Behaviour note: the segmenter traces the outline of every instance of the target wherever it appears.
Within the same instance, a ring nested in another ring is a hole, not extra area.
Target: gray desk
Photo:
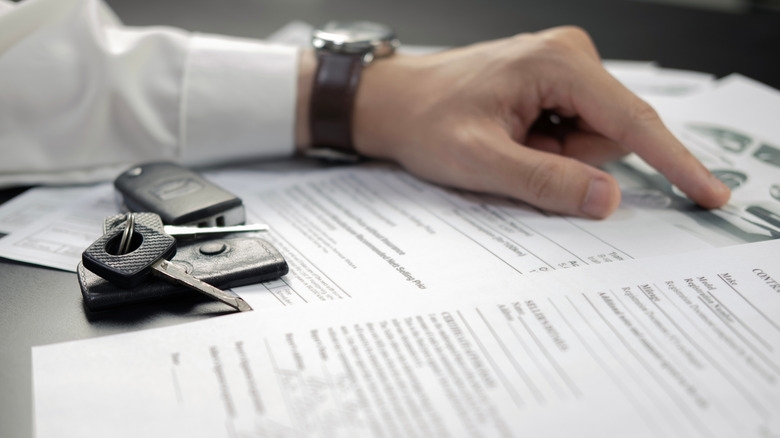
[[[225,0],[216,2],[203,0],[160,0],[144,2],[133,0],[108,0],[121,18],[129,25],[170,25],[196,31],[222,33],[250,37],[263,37],[295,18],[316,24],[332,19],[370,19],[392,23],[406,43],[452,46],[565,24],[576,24],[590,31],[604,58],[656,60],[666,67],[698,70],[723,75],[736,71],[780,88],[780,63],[776,62],[780,47],[780,15],[736,15],[612,0],[437,0],[427,1],[397,0],[384,2],[360,0],[335,1],[331,0]],[[23,437],[31,435],[32,419],[31,368],[30,347],[40,345],[175,324],[216,315],[222,307],[211,303],[168,303],[153,307],[137,307],[95,318],[85,314],[74,274],[2,260],[0,268],[0,437]],[[18,190],[0,191],[0,203],[16,194]]]

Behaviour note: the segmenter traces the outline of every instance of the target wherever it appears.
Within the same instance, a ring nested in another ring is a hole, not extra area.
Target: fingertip
[[[702,195],[695,201],[701,206],[705,208],[711,209],[720,207],[724,205],[729,201],[731,194],[729,187],[721,181],[714,175],[710,173],[708,181],[709,181],[705,189],[705,194]]]
[[[720,180],[702,165],[696,162],[695,172],[684,174],[683,178],[672,178],[676,175],[671,174],[668,179],[691,200],[701,207],[708,209],[713,209],[721,207],[729,201],[731,194],[729,187]]]
[[[612,178],[604,176],[595,176],[589,181],[587,190],[580,207],[580,212],[585,216],[597,219],[602,219],[607,217],[617,209],[620,201],[620,190],[616,181]]]

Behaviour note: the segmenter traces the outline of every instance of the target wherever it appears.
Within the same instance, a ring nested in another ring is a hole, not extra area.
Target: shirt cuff
[[[197,165],[231,162],[252,158],[291,156],[296,148],[294,135],[298,65],[298,48],[267,43],[246,39],[212,35],[194,34],[192,40],[182,91],[180,159],[186,164]]]

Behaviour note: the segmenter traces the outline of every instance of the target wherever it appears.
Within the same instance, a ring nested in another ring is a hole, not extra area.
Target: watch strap
[[[355,96],[363,66],[362,55],[317,51],[317,58],[318,63],[311,96],[309,120],[312,146],[316,148],[331,148],[355,154],[352,138],[352,115]]]

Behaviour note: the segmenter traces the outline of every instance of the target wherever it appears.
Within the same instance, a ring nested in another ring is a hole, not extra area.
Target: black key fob
[[[225,289],[277,279],[288,273],[288,266],[285,260],[275,247],[265,240],[254,237],[234,237],[179,243],[176,254],[170,261],[183,267],[193,276],[218,288]],[[174,297],[190,297],[200,299],[201,295],[188,288],[150,277],[140,284],[131,288],[120,288],[100,277],[87,269],[80,263],[77,269],[79,281],[85,305],[90,311],[98,311],[126,305]]]
[[[117,177],[114,184],[126,208],[131,211],[157,213],[166,225],[222,226],[239,225],[245,223],[245,211],[241,199],[205,179],[197,173],[173,163],[165,162],[159,162],[139,165],[127,170]]]
[[[166,234],[161,230],[139,223],[134,226],[131,242],[131,250],[124,254],[119,251],[121,238],[125,230],[126,225],[115,227],[99,238],[83,252],[81,264],[88,270],[121,287],[133,287],[141,283],[149,274],[154,263],[161,259],[171,260],[177,250],[175,237]]]

